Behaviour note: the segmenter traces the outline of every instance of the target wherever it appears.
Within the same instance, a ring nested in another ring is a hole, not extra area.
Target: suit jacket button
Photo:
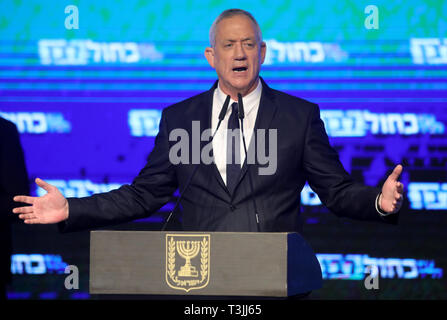
[[[230,210],[233,211],[237,208],[233,205],[230,205]]]

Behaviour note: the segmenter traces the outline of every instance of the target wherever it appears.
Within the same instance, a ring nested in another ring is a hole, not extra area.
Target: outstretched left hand
[[[393,213],[397,212],[401,208],[403,201],[403,192],[404,186],[398,179],[403,170],[403,166],[399,164],[394,168],[393,172],[389,175],[382,188],[382,192],[379,199],[380,209],[388,213]]]

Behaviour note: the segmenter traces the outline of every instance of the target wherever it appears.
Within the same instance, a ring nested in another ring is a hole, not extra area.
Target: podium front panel
[[[267,296],[276,297],[287,296],[287,233],[247,233],[225,232],[164,232],[142,231],[92,231],[91,235],[90,264],[90,294],[145,294],[168,295],[218,295],[241,296]]]

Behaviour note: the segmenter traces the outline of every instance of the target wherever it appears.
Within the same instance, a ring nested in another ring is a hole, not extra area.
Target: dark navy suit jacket
[[[337,215],[360,220],[372,220],[397,223],[397,213],[387,217],[381,217],[375,208],[375,200],[381,189],[355,182],[344,169],[335,150],[330,146],[317,105],[304,100],[270,88],[261,78],[263,87],[259,109],[254,129],[277,129],[277,167],[274,175],[258,175],[258,165],[244,163],[238,184],[233,195],[228,191],[215,164],[172,164],[169,159],[169,149],[178,141],[169,141],[169,134],[173,129],[182,128],[191,134],[192,121],[200,121],[200,131],[211,128],[213,94],[217,81],[210,90],[168,107],[163,110],[158,134],[146,165],[130,185],[125,185],[116,190],[83,198],[69,198],[69,218],[58,226],[62,232],[78,230],[120,223],[148,216],[158,210],[169,201],[176,190],[183,190],[186,182],[195,166],[200,165],[181,202],[183,231],[257,231],[249,178],[251,173],[253,185],[253,193],[258,209],[261,231],[272,232],[299,231],[300,193],[306,181],[318,195],[325,206]],[[201,142],[202,148],[208,142]]]
[[[23,205],[13,201],[13,197],[18,194],[29,195],[29,188],[28,177],[23,150],[20,141],[20,136],[15,124],[1,117],[0,118],[0,301],[2,292],[2,285],[10,281],[11,277],[10,271],[11,263],[10,257],[12,252],[11,224],[20,221],[18,217],[11,212],[13,208]]]

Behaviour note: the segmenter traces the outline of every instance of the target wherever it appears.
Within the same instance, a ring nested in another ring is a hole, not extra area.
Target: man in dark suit
[[[16,220],[20,220],[9,214],[16,205],[12,197],[17,194],[28,194],[29,190],[28,177],[19,136],[16,126],[12,122],[0,117],[0,300],[6,299],[6,287],[11,279],[11,275],[10,271],[11,263],[10,257],[12,252],[11,229],[11,224]]]
[[[368,187],[354,181],[344,169],[335,150],[330,146],[317,105],[272,89],[258,75],[267,50],[257,21],[248,12],[232,8],[223,12],[216,20],[210,30],[210,47],[205,49],[205,56],[218,75],[218,80],[210,90],[171,106],[163,110],[158,134],[147,164],[131,184],[112,191],[83,198],[65,199],[56,188],[39,179],[35,182],[49,193],[39,198],[17,196],[14,200],[25,202],[32,205],[14,210],[25,223],[59,223],[61,231],[73,231],[119,223],[144,217],[156,211],[169,201],[176,189],[184,191],[194,169],[198,168],[182,198],[184,231],[298,231],[300,193],[306,180],[324,203],[335,214],[361,220],[372,220],[396,223],[403,196],[403,185],[397,180],[403,168],[399,164],[381,188]],[[276,139],[268,140],[265,154],[274,155],[274,173],[260,174],[261,163],[248,164],[236,143],[244,135],[250,150],[258,146],[253,141],[256,133],[263,129],[271,135],[276,134]],[[226,96],[230,96],[230,107],[224,115],[222,125],[211,144],[214,163],[195,163],[189,158],[202,157],[206,142],[201,139],[204,129],[216,132],[220,112]],[[179,142],[173,132],[185,132],[190,145],[200,143],[200,149],[192,147],[184,162],[173,161],[173,149]],[[238,119],[238,94],[241,94],[245,112],[245,119]],[[237,132],[236,136],[230,137],[224,126]],[[194,134],[194,125],[201,127],[198,134]],[[245,135],[237,130],[244,125]]]

